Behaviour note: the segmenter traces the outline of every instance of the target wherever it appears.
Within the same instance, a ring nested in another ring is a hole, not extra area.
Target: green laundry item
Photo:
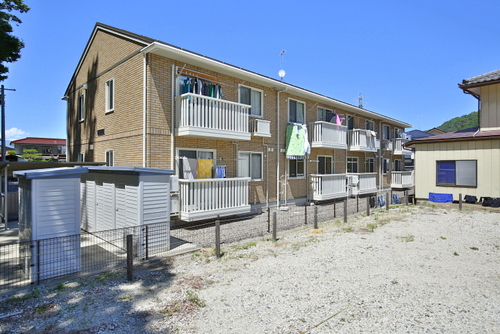
[[[286,131],[286,155],[287,159],[303,159],[305,156],[305,131],[301,125],[288,124]]]

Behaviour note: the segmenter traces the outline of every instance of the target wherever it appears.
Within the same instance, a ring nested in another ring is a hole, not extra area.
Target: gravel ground
[[[217,261],[210,249],[166,260],[142,264],[136,271],[136,281],[127,283],[122,271],[39,287],[29,295],[2,301],[0,308],[0,332],[9,333],[259,333],[500,333],[500,215],[498,211],[467,209],[461,212],[452,207],[426,206],[399,207],[387,212],[373,212],[370,217],[362,216],[350,217],[347,226],[338,221],[322,224],[317,231],[309,226],[280,234],[276,244],[267,239],[257,239],[223,246],[224,256]]]

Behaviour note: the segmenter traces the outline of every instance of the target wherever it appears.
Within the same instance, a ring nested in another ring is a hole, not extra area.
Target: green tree
[[[31,9],[21,0],[0,0],[0,82],[7,78],[8,69],[3,63],[11,63],[17,61],[20,57],[20,50],[24,47],[24,43],[18,38],[12,35],[13,29],[11,23],[14,22],[18,25],[23,22],[15,15],[11,14],[12,11],[17,11],[21,13],[26,13]]]
[[[42,157],[42,153],[40,153],[35,149],[25,149],[24,151],[23,149],[23,154],[20,156],[24,159],[28,161],[44,162],[45,161]]]
[[[446,132],[451,132],[471,128],[478,126],[478,112],[476,111],[468,114],[453,118],[443,123],[442,125],[438,126],[438,128]]]

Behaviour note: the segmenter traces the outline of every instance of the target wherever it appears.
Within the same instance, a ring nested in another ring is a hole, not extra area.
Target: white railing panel
[[[413,171],[393,171],[391,174],[391,187],[396,188],[403,188],[412,187],[414,184],[414,176]]]
[[[405,144],[410,141],[407,139],[400,138],[396,138],[395,140],[394,138],[394,154],[403,155],[409,155],[411,154],[411,150],[404,147],[404,143]]]
[[[192,127],[203,128],[213,130],[249,133],[249,119],[248,114],[250,107],[249,105],[219,99],[190,93],[186,93],[176,98],[177,102],[177,123],[179,128]]]
[[[367,135],[367,130],[359,129],[348,130],[348,142],[349,150],[373,151],[377,151],[377,145],[376,132],[374,137],[371,133]]]
[[[310,176],[312,196],[313,200],[324,200],[341,197],[345,197],[347,195],[346,180],[346,174],[311,174]]]
[[[329,147],[340,147],[342,148],[347,146],[347,126],[338,125],[333,123],[326,122],[320,121],[309,123],[310,130],[311,142],[314,147],[316,145],[320,147],[322,146]]]
[[[248,185],[250,178],[219,178],[215,179],[179,180],[180,192],[180,203],[179,205],[181,213],[190,213],[206,211],[213,211],[248,206]]]

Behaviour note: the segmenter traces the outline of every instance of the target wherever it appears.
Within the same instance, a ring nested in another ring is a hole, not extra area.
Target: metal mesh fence
[[[131,251],[135,258],[146,260],[152,257],[166,257],[196,250],[202,247],[216,247],[216,227],[215,221],[180,227],[171,230],[169,222],[88,233],[84,230],[78,235],[0,245],[0,295],[15,288],[21,287],[58,277],[96,273],[126,267],[127,263],[127,235],[133,235],[133,246]],[[315,219],[318,223],[344,219],[344,211],[347,206],[347,216],[362,212],[366,212],[370,197],[358,197],[339,200],[313,206],[289,206],[285,208],[269,208],[263,212],[255,213],[247,217],[226,219],[220,220],[220,244],[230,243],[252,238],[263,237],[272,233],[274,216],[276,216],[276,231],[288,230],[308,224],[314,224]],[[404,205],[407,200],[402,192],[395,193]],[[371,201],[380,207],[378,196]],[[382,199],[387,200],[385,193],[381,193]],[[388,198],[392,205],[392,197]]]

